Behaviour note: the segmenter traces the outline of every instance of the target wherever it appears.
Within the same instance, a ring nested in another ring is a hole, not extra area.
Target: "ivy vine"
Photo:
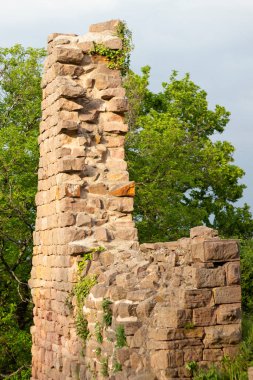
[[[122,49],[113,49],[105,47],[103,43],[97,43],[93,42],[93,47],[88,54],[93,55],[99,55],[103,56],[107,58],[108,62],[107,66],[111,69],[117,69],[121,71],[122,76],[126,75],[129,69],[130,63],[130,54],[133,49],[132,36],[132,32],[128,28],[125,22],[122,21],[118,24],[115,35],[120,38],[122,42]]]

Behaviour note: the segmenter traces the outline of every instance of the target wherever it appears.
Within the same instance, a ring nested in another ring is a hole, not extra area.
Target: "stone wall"
[[[30,283],[34,303],[33,350],[32,380],[103,379],[128,380],[180,379],[192,377],[184,365],[192,360],[204,365],[219,361],[224,355],[234,355],[240,340],[240,325],[241,317],[238,245],[236,241],[220,240],[215,231],[204,227],[192,228],[190,237],[174,242],[139,245],[136,230],[131,213],[133,209],[134,183],[130,182],[124,157],[124,140],[127,129],[124,119],[127,104],[119,70],[110,70],[104,57],[88,55],[94,41],[113,49],[120,49],[122,42],[115,34],[119,21],[115,20],[106,23],[91,25],[89,33],[83,36],[55,34],[49,36],[48,51],[42,85],[43,90],[42,117],[40,128],[40,159],[38,192],[36,197],[37,215],[34,242],[33,266]]]

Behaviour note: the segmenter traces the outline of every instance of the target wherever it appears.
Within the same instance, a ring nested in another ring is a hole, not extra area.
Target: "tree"
[[[208,108],[207,93],[191,81],[189,74],[181,79],[173,72],[168,83],[162,83],[163,91],[155,95],[148,88],[148,83],[150,68],[146,67],[142,69],[142,77],[130,72],[125,85],[130,104],[129,123],[131,128],[127,141],[127,156],[131,179],[136,181],[137,193],[135,200],[135,218],[139,231],[141,241],[173,240],[186,235],[191,227],[202,224],[219,229],[222,235],[248,238],[252,236],[253,224],[249,206],[245,204],[241,209],[234,204],[242,197],[245,186],[239,183],[244,174],[242,169],[233,164],[233,156],[234,148],[229,142],[213,141],[211,138],[214,133],[222,133],[229,120],[229,113],[222,107],[217,105],[213,111]]]
[[[25,379],[26,367],[30,365],[30,351],[31,341],[29,331],[32,319],[32,305],[27,281],[30,275],[32,250],[32,233],[34,228],[35,214],[34,198],[37,186],[37,175],[38,153],[37,138],[39,130],[38,126],[40,118],[41,96],[40,84],[41,76],[41,61],[45,54],[43,49],[22,48],[19,44],[11,48],[0,49],[0,275],[1,279],[0,286],[0,372],[2,377],[18,370],[16,375]]]

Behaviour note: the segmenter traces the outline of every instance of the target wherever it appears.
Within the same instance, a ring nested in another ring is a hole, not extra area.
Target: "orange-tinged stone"
[[[112,190],[108,193],[111,195],[119,197],[129,196],[130,197],[134,197],[135,195],[135,182],[131,182],[127,184]]]

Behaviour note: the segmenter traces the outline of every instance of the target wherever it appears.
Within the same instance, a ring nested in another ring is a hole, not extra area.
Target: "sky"
[[[55,32],[83,34],[87,32],[90,24],[117,18],[125,20],[133,35],[134,49],[131,62],[132,69],[139,73],[141,67],[147,64],[151,66],[151,77],[150,86],[153,91],[160,91],[162,81],[167,81],[172,70],[177,70],[181,76],[188,71],[193,81],[207,92],[211,109],[217,104],[225,106],[232,114],[226,132],[217,138],[230,141],[235,147],[234,162],[245,170],[246,174],[242,181],[247,185],[243,201],[249,203],[253,209],[253,174],[252,170],[253,152],[252,142],[253,134],[252,128],[253,112],[253,0],[114,0],[2,0],[0,19],[0,47],[7,47],[20,42],[23,46],[45,47],[48,34]]]

